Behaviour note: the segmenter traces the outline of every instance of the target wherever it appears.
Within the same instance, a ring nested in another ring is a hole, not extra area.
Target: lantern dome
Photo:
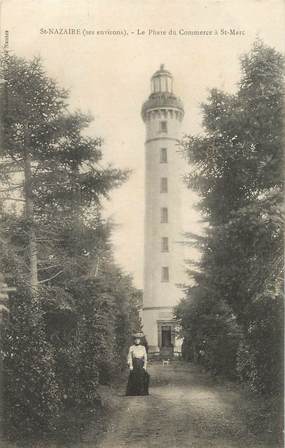
[[[166,70],[163,64],[161,64],[159,69],[152,75],[151,80],[151,92],[149,97],[147,101],[143,104],[142,109],[142,115],[144,121],[147,111],[164,108],[177,109],[184,114],[184,110],[182,101],[173,93],[173,77],[170,71]]]

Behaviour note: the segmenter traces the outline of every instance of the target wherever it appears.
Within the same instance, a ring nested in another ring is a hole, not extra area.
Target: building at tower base
[[[149,345],[150,351],[171,354],[180,351],[181,341],[177,336],[177,324],[173,315],[173,309],[178,303],[182,295],[179,285],[183,284],[185,276],[184,260],[182,238],[181,195],[182,179],[182,158],[179,152],[180,125],[184,115],[183,103],[173,92],[173,78],[170,72],[162,66],[151,78],[151,92],[149,97],[142,107],[142,116],[146,129],[145,152],[145,220],[143,321],[144,331]]]

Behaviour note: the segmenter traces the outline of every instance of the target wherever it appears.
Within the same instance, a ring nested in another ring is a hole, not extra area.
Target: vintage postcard
[[[283,237],[282,148],[284,117],[284,97],[285,3],[281,0],[39,0],[0,0],[1,69],[0,74],[0,211],[1,413],[1,442],[3,447],[198,448],[283,447],[282,432]]]

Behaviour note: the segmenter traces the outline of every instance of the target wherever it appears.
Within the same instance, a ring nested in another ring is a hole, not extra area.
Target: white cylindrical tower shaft
[[[142,116],[146,126],[145,157],[145,241],[144,264],[144,287],[143,318],[144,330],[151,350],[156,351],[168,348],[175,348],[175,323],[173,319],[173,307],[178,303],[181,293],[178,287],[184,280],[184,262],[182,240],[181,194],[182,174],[182,161],[178,146],[180,125],[184,114],[182,102],[173,94],[173,79],[171,74],[162,66],[151,78],[151,93],[148,100],[144,104],[142,110]]]

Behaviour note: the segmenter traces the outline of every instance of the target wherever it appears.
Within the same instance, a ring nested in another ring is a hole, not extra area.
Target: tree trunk
[[[73,168],[73,177],[74,183],[73,187],[74,189],[73,194],[74,192],[73,199],[73,218],[74,226],[78,232],[78,235],[80,235],[81,223],[81,194],[80,187],[78,184],[78,182],[80,172],[78,164],[77,166]]]
[[[24,189],[25,191],[25,214],[27,221],[28,225],[29,251],[30,273],[29,283],[32,296],[36,295],[38,287],[38,279],[37,256],[37,248],[36,235],[34,225],[34,204],[33,200],[32,179],[31,157],[27,150],[24,161],[24,165],[25,185]]]

